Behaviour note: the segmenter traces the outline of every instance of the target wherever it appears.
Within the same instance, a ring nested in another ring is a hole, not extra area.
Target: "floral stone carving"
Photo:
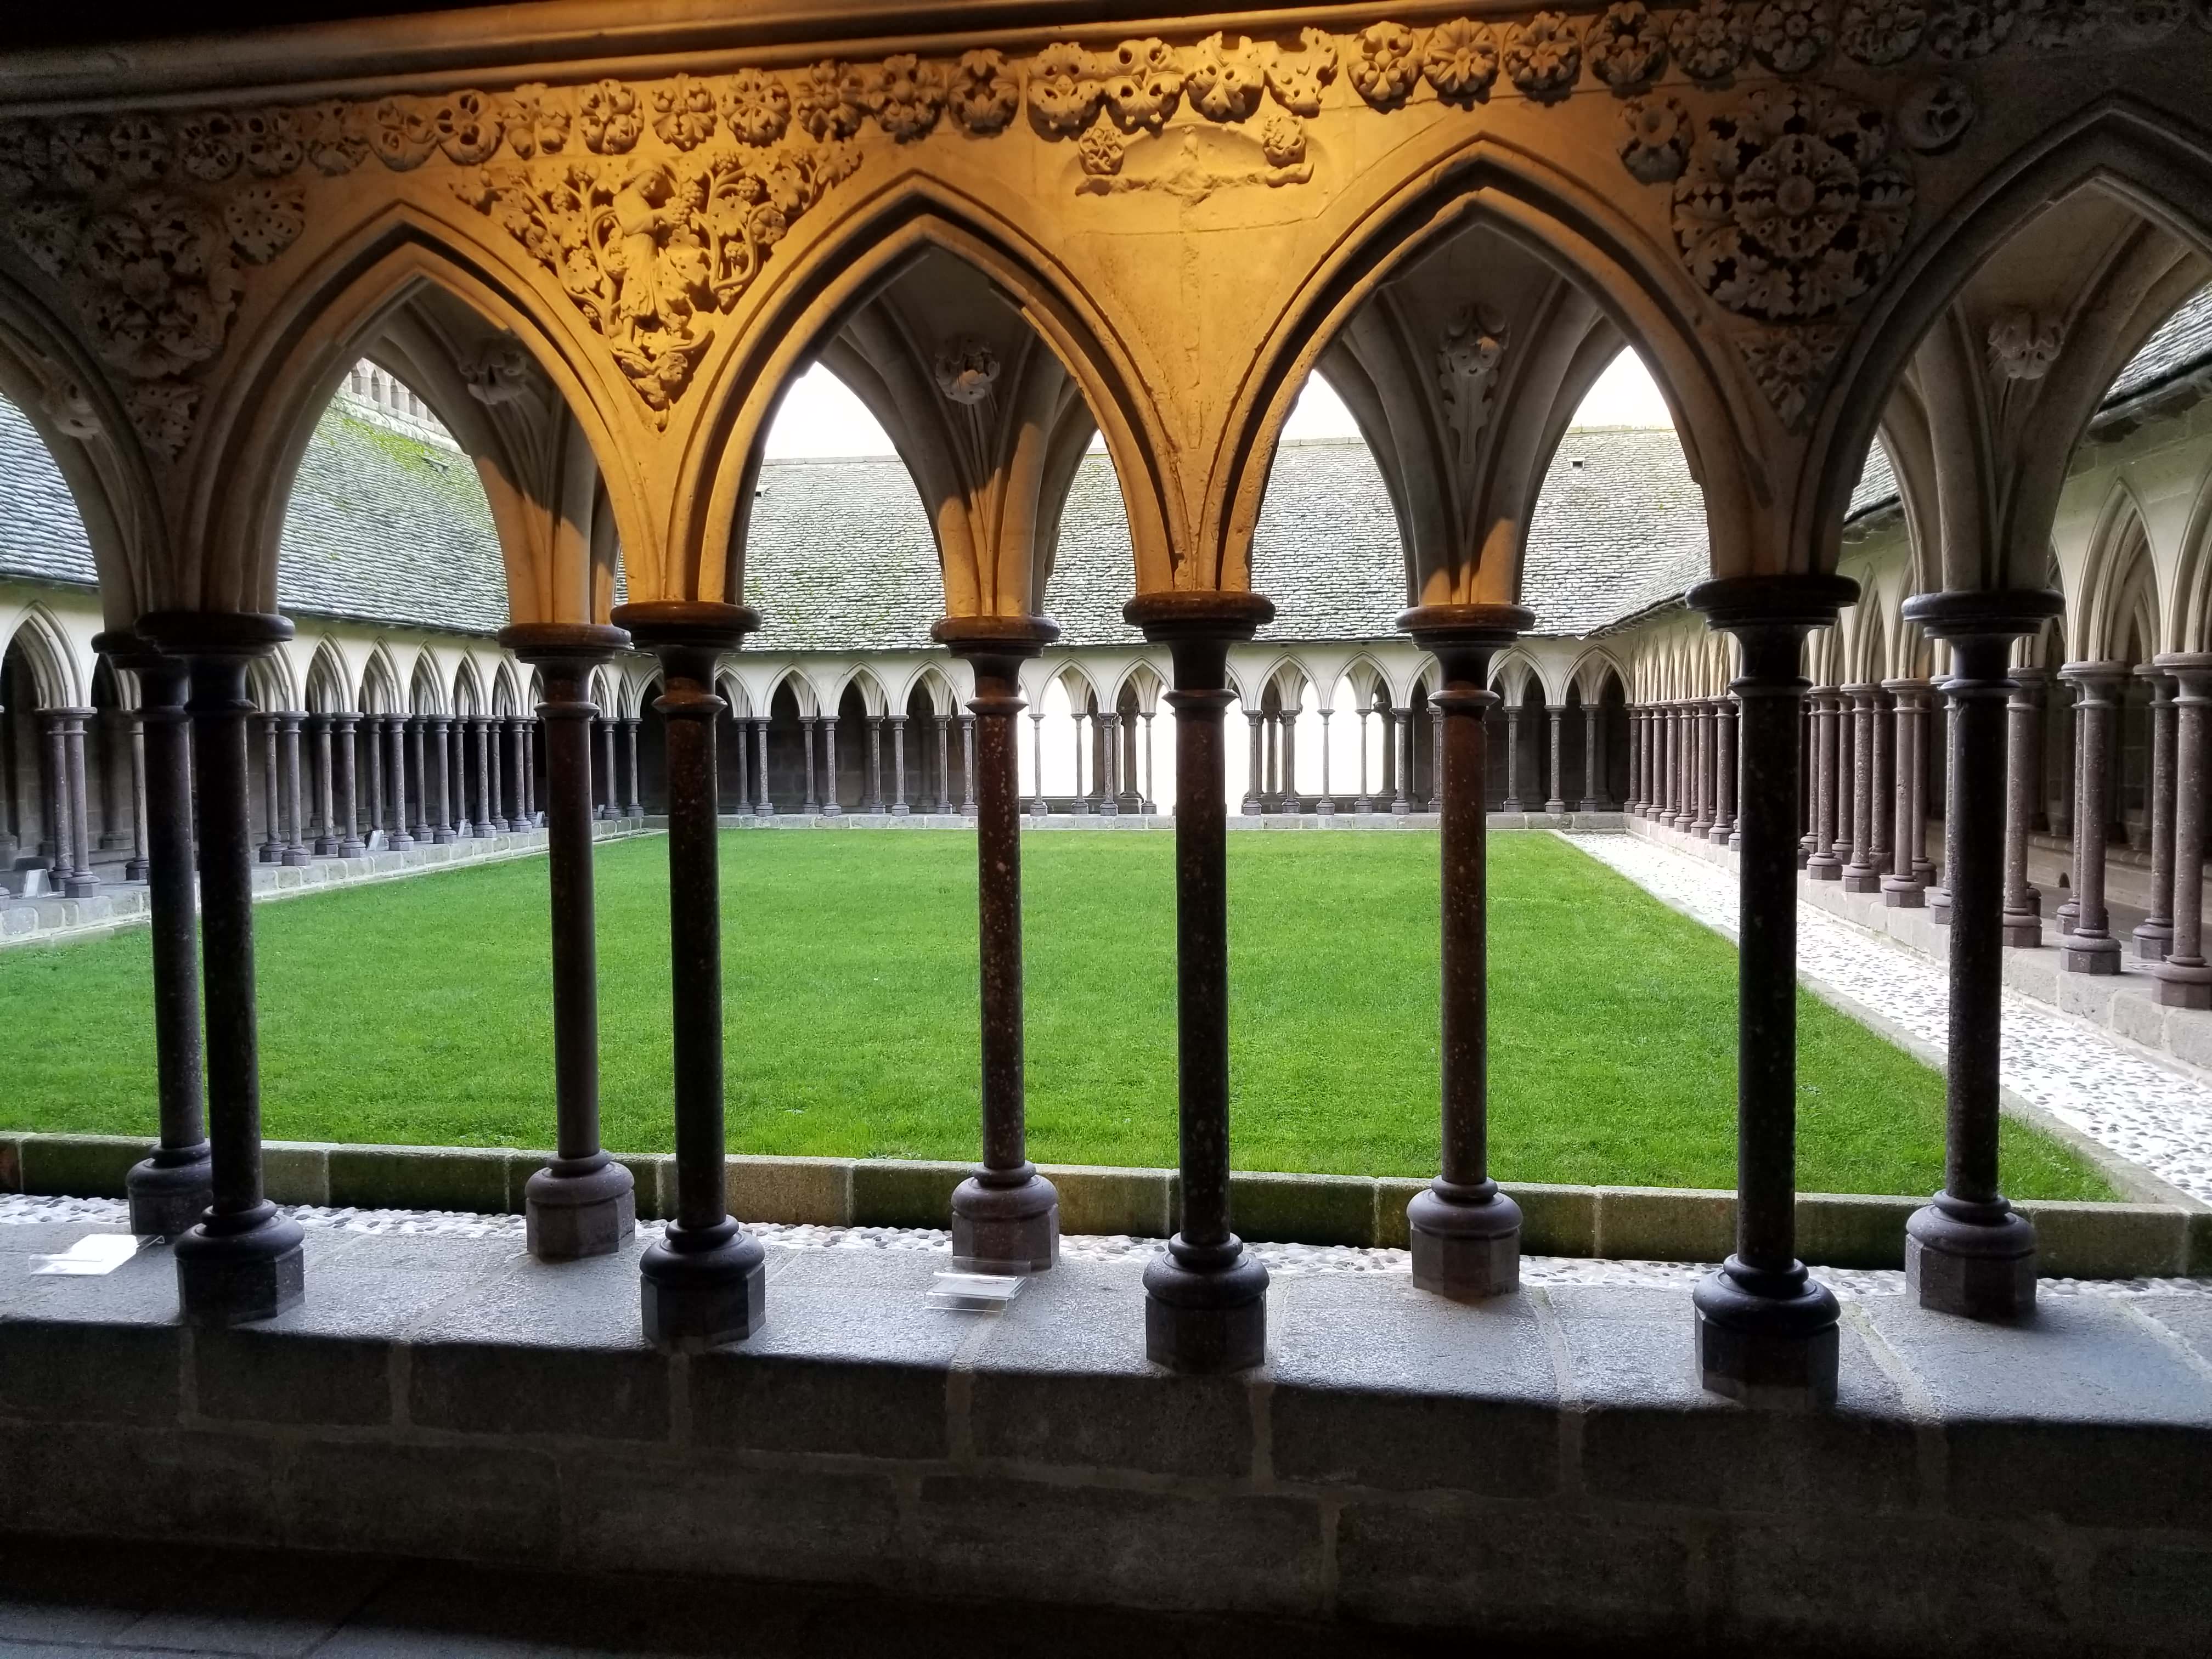
[[[1666,64],[1668,40],[1666,29],[1642,0],[1618,0],[1589,25],[1583,47],[1591,71],[1602,82],[1617,90],[1630,90],[1646,84],[1658,75]]]
[[[1946,76],[1926,82],[1913,88],[1900,103],[1898,112],[1899,131],[1909,146],[1924,153],[1937,153],[1954,144],[1975,118],[1976,107],[1970,88],[1955,78]]]
[[[1510,24],[1504,32],[1502,60],[1510,80],[1526,95],[1539,99],[1560,96],[1571,91],[1580,71],[1582,46],[1572,27],[1562,13],[1541,11],[1524,23]]]
[[[1668,36],[1672,57],[1693,80],[1718,81],[1731,76],[1740,66],[1748,49],[1750,26],[1745,13],[1729,0],[1698,0],[1698,3],[1675,13]]]
[[[1905,60],[1917,49],[1927,26],[1928,13],[1919,0],[1847,0],[1841,16],[1841,43],[1846,54],[1859,63],[1881,67]]]
[[[1764,329],[1739,339],[1739,346],[1756,384],[1786,426],[1794,428],[1801,425],[1817,386],[1827,374],[1844,344],[1848,330],[1834,325],[1808,327]]]
[[[1751,48],[1759,61],[1781,74],[1798,74],[1812,68],[1826,57],[1834,40],[1825,0],[1763,0],[1753,15],[1750,34]]]
[[[1431,33],[1422,60],[1422,74],[1441,99],[1449,103],[1468,104],[1488,95],[1499,69],[1500,57],[1496,33],[1489,25],[1462,18],[1438,24]]]
[[[1640,182],[1653,184],[1670,182],[1680,177],[1686,167],[1693,127],[1682,103],[1672,97],[1655,96],[1631,100],[1622,109],[1622,135],[1618,146],[1625,167]]]
[[[1706,118],[1674,192],[1673,222],[1678,246],[1693,276],[1720,304],[1741,314],[1773,320],[1808,320],[1828,317],[1869,290],[1886,271],[1903,240],[1915,198],[1910,177],[1889,157],[1887,126],[1880,113],[1820,87],[1761,87],[1752,91],[1737,107]]]

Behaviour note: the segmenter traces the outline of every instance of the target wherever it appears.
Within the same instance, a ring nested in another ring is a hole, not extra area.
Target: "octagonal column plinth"
[[[194,880],[186,662],[161,654],[134,634],[117,633],[97,635],[94,647],[139,681],[144,827],[155,1013],[160,1142],[153,1154],[128,1171],[125,1182],[131,1229],[137,1235],[179,1238],[197,1223],[213,1200],[210,1150],[204,1128],[198,975],[199,956]]]
[[[1837,1393],[1838,1304],[1829,1289],[1810,1277],[1795,1253],[1796,1054],[1796,884],[1802,763],[1799,724],[1808,683],[1802,673],[1802,641],[1856,598],[1856,584],[1832,576],[1739,578],[1707,582],[1692,590],[1687,602],[1739,641],[1741,672],[1731,687],[1737,698],[1739,881],[1738,1188],[1735,1252],[1693,1293],[1695,1340],[1701,1381],[1707,1389],[1749,1403],[1800,1408],[1832,1404]]]
[[[956,1266],[985,1272],[1024,1273],[1046,1270],[1056,1264],[1060,1218],[1056,1189],[1026,1159],[1019,817],[1018,760],[1020,665],[1060,635],[1058,627],[1044,617],[966,617],[941,620],[932,630],[933,639],[970,664],[975,676],[975,787],[977,826],[982,1145],[981,1166],[955,1190],[951,1201],[952,1250]]]
[[[601,1146],[592,829],[594,816],[592,744],[597,710],[590,697],[592,677],[616,653],[630,648],[629,637],[620,629],[589,624],[534,623],[509,626],[499,636],[501,644],[539,671],[544,697],[538,710],[544,728],[547,778],[547,853],[551,923],[556,1156],[525,1184],[527,1249],[540,1260],[561,1261],[613,1253],[635,1234],[634,1177]]]
[[[1907,603],[1904,613],[1929,636],[1949,641],[1953,672],[1942,686],[1950,703],[1944,872],[1950,898],[1946,1161],[1944,1188],[1908,1219],[1905,1255],[1908,1288],[1923,1307],[1979,1318],[2014,1318],[2032,1310],[2035,1294],[2035,1233],[1999,1191],[1999,1084],[2005,810],[2003,723],[2013,683],[2006,672],[2010,643],[2061,611],[2060,595],[2036,591],[1959,592],[1921,595]]]
[[[2097,975],[2118,974],[2124,951],[2119,941],[2111,937],[2106,897],[2106,870],[2108,830],[2112,811],[2109,777],[2118,706],[2118,690],[2128,671],[2119,663],[2077,663],[2063,665],[2059,675],[2075,687],[2076,755],[2072,926],[2063,933],[2060,947],[2062,965],[2069,971]]]
[[[726,1210],[716,723],[726,706],[714,690],[717,660],[758,625],[758,615],[748,607],[678,600],[618,607],[612,619],[660,660],[665,691],[654,705],[665,719],[670,884],[677,1184],[676,1214],[661,1242],[647,1249],[641,1261],[642,1321],[647,1339],[664,1349],[696,1350],[742,1340],[758,1329],[765,1317],[765,1252]]]
[[[191,1322],[227,1326],[268,1318],[301,1301],[304,1290],[301,1228],[266,1200],[263,1188],[252,922],[253,843],[250,824],[247,762],[249,665],[292,635],[291,623],[274,615],[170,611],[142,617],[137,635],[188,668],[192,781],[197,788],[207,1091],[210,1103],[210,1203],[200,1221],[176,1240],[174,1252],[182,1312]],[[178,834],[189,833],[180,810]]]
[[[1483,716],[1498,700],[1488,690],[1490,659],[1531,624],[1532,612],[1510,605],[1455,605],[1419,606],[1400,615],[1397,624],[1439,660],[1443,686],[1432,701],[1442,713],[1443,739],[1438,750],[1442,934],[1442,1154],[1440,1175],[1407,1205],[1413,1280],[1420,1289],[1471,1300],[1517,1289],[1522,1214],[1486,1170],[1486,733]],[[1553,714],[1555,784],[1559,714]]]
[[[2172,933],[2166,956],[2149,967],[2156,980],[2155,998],[2162,1006],[2212,1010],[2212,968],[2203,955],[2202,883],[2208,836],[2206,799],[2212,755],[2208,753],[2208,738],[2212,738],[2212,653],[2172,653],[2154,659],[2175,684],[2174,771],[2176,791],[2172,897],[2169,908]]]
[[[1265,1356],[1267,1272],[1231,1230],[1228,1091],[1229,1065],[1226,833],[1223,719],[1233,696],[1226,685],[1226,651],[1273,617],[1273,604],[1255,593],[1178,590],[1141,595],[1124,606],[1126,620],[1170,651],[1175,688],[1166,695],[1176,714],[1179,1158],[1182,1206],[1178,1231],[1145,1272],[1147,1354],[1154,1362],[1183,1371],[1224,1371],[1257,1366]]]

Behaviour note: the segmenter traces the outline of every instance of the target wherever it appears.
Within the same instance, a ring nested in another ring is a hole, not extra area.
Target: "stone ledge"
[[[532,830],[397,850],[377,850],[350,857],[319,857],[301,867],[256,862],[252,872],[254,900],[258,903],[404,878],[439,870],[471,866],[538,855],[546,849],[546,831]],[[60,943],[101,937],[150,921],[147,890],[143,884],[112,883],[84,899],[45,896],[26,901],[0,896],[0,949],[22,945]],[[647,832],[648,826],[641,818],[596,823],[594,838],[603,841],[626,838]]]
[[[914,813],[902,817],[849,810],[836,815],[788,811],[765,817],[724,813],[718,822],[726,830],[868,830],[974,829],[974,820],[958,814]],[[1395,815],[1386,809],[1361,814],[1347,806],[1335,813],[1231,814],[1226,822],[1231,830],[1436,830],[1440,820],[1435,811]],[[1621,811],[1593,812],[1492,812],[1487,815],[1487,827],[1493,831],[1561,830],[1587,832],[1620,831],[1626,822]],[[1111,816],[1055,812],[1040,816],[1024,810],[1019,821],[1024,830],[1171,830],[1176,823],[1171,811]],[[649,815],[639,822],[648,830],[665,829],[665,816]]]
[[[512,1149],[266,1142],[264,1172],[269,1196],[281,1204],[520,1214],[526,1182],[550,1155]],[[792,1224],[940,1229],[947,1225],[951,1193],[972,1166],[957,1162],[729,1155],[725,1164],[730,1212],[744,1220]],[[1503,1182],[1524,1212],[1523,1248],[1529,1255],[1698,1262],[1718,1261],[1732,1248],[1735,1196],[1723,1191]],[[2021,1201],[2039,1231],[2041,1271],[2051,1278],[2124,1279],[2212,1274],[2212,1210],[2199,1206]],[[1236,1171],[1231,1179],[1237,1230],[1253,1242],[1405,1249],[1405,1204],[1426,1183],[1418,1179]],[[0,1131],[0,1193],[121,1198],[126,1171],[152,1149],[147,1139]],[[1176,1170],[1040,1164],[1059,1191],[1066,1233],[1164,1237],[1180,1201]],[[1802,1194],[1796,1206],[1802,1255],[1809,1263],[1841,1268],[1901,1267],[1904,1223],[1922,1197]],[[639,1217],[653,1220],[673,1213],[675,1160],[668,1154],[623,1155],[635,1177]]]
[[[1804,1416],[1743,1411],[1697,1388],[1685,1291],[1559,1285],[1471,1308],[1422,1294],[1401,1274],[1283,1275],[1272,1287],[1267,1364],[1239,1377],[1174,1378],[1143,1360],[1141,1261],[1066,1261],[994,1317],[928,1310],[922,1298],[942,1254],[770,1249],[768,1324],[744,1345],[671,1360],[639,1337],[635,1244],[616,1256],[548,1267],[503,1241],[309,1230],[307,1303],[262,1327],[222,1334],[179,1328],[168,1254],[151,1248],[106,1278],[32,1278],[30,1259],[100,1228],[40,1223],[0,1230],[0,1481],[18,1531],[842,1583],[1042,1601],[1334,1618],[1546,1641],[1850,1652],[1923,1650],[1929,1632],[1965,1627],[2018,1655],[2196,1653],[2212,1607],[2212,1334],[2201,1297],[2053,1297],[2022,1327],[1973,1327],[1883,1296],[1848,1304],[1838,1408]]]

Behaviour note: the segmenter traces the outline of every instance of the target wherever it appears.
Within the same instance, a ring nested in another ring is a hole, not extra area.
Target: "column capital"
[[[1860,591],[1857,582],[1834,574],[1832,574],[1755,575],[1713,579],[1692,586],[1684,599],[1687,606],[1705,615],[1710,627],[1724,632],[1768,627],[1796,628],[1803,631],[1832,625],[1841,609],[1857,601]]]
[[[2212,653],[2161,653],[2153,659],[2154,665],[2178,684],[2177,701],[2202,702],[2212,697]]]
[[[149,612],[140,617],[131,630],[164,654],[244,661],[265,655],[293,637],[295,630],[289,618],[269,613],[182,611]]]
[[[984,616],[943,617],[930,627],[931,638],[958,658],[968,659],[981,656],[1024,659],[1035,657],[1060,636],[1060,626],[1048,617],[1042,616]]]
[[[1273,619],[1276,607],[1262,595],[1247,591],[1176,590],[1141,593],[1125,604],[1122,615],[1129,624],[1140,629],[1151,642],[1168,645],[1175,659],[1174,678],[1184,690],[1194,690],[1218,686],[1225,682],[1227,646],[1251,639],[1257,629]]]
[[[2053,591],[2036,589],[1975,589],[1924,592],[1906,600],[1902,608],[1903,619],[1917,623],[1929,637],[1947,640],[1978,636],[2008,638],[2034,633],[2045,621],[2063,613],[2063,596]]]
[[[2114,659],[2091,661],[2068,662],[2057,671],[2060,679],[2075,686],[2079,693],[2085,700],[2117,689],[2130,676],[2131,664]]]

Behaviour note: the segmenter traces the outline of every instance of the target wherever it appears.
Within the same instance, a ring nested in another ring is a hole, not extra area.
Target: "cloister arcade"
[[[1876,882],[1875,781],[1948,778],[1942,860],[1954,951],[1947,1187],[1908,1228],[1908,1261],[1923,1304],[1968,1316],[2012,1316],[2034,1297],[2034,1231],[2003,1198],[1997,1164],[1997,953],[2008,925],[2007,700],[2039,717],[2008,672],[2028,660],[2081,689],[2069,947],[2086,964],[2104,925],[2100,836],[2136,798],[2169,895],[2162,975],[2178,998],[2212,982],[2199,950],[2208,684],[2203,510],[2121,511],[2054,638],[2074,457],[2117,375],[2212,270],[2203,6],[1843,9],[1809,0],[1463,18],[1426,3],[1391,20],[1306,9],[1164,23],[1158,38],[1009,15],[988,33],[861,12],[842,38],[796,46],[741,20],[670,26],[644,58],[590,62],[538,40],[523,75],[506,58],[412,55],[340,66],[305,91],[240,82],[215,58],[140,70],[0,64],[0,386],[39,428],[80,505],[97,567],[117,705],[141,717],[157,974],[165,999],[205,989],[207,1107],[195,1055],[165,1039],[165,1152],[140,1183],[205,1223],[176,1247],[182,1305],[194,1319],[264,1317],[306,1295],[298,1227],[264,1200],[259,1178],[249,865],[354,832],[339,725],[387,833],[434,836],[542,808],[550,839],[558,1157],[530,1182],[532,1249],[551,1259],[614,1249],[633,1224],[629,1175],[598,1143],[591,954],[590,818],[657,778],[669,835],[678,1204],[643,1255],[645,1332],[670,1347],[712,1346],[766,1316],[762,1251],[726,1210],[717,848],[750,718],[761,788],[824,809],[893,810],[901,757],[978,824],[981,1158],[949,1218],[963,1261],[1044,1269],[1055,1261],[1056,1199],[1024,1152],[1018,836],[1022,714],[1057,697],[1084,726],[1072,794],[1117,814],[1171,798],[1176,842],[1183,1122],[1179,1229],[1146,1275],[1147,1351],[1190,1370],[1243,1369],[1263,1350],[1267,1275],[1231,1227],[1224,836],[1235,708],[1247,716],[1241,805],[1422,802],[1438,813],[1443,846],[1442,1164],[1410,1210],[1414,1284],[1479,1298],[1517,1284],[1519,1212],[1486,1173],[1483,845],[1491,791],[1531,809],[1713,801],[1741,842],[1738,1252],[1697,1294],[1701,1376],[1713,1390],[1832,1401],[1838,1304],[1796,1259],[1793,1207],[1796,857]],[[473,464],[504,565],[502,653],[315,671],[275,611],[285,498],[331,394],[366,356],[407,386]],[[929,515],[950,665],[814,676],[739,650],[779,596],[749,580],[763,442],[793,375],[818,360],[835,369],[896,442]],[[1624,346],[1644,358],[1704,498],[1704,576],[1685,615],[1517,647],[1528,533],[1553,453],[1583,394]],[[1405,566],[1401,657],[1252,644],[1275,614],[1254,563],[1277,435],[1317,371],[1357,416],[1389,493]],[[1060,530],[1071,482],[1095,435],[1128,532],[1122,625],[1143,676],[1050,654]],[[1894,561],[1860,556],[1844,538],[1855,483],[1879,433],[1904,502]],[[70,827],[71,880],[117,769],[69,720],[49,740],[48,776],[88,803]],[[2111,716],[2147,653],[2152,684],[2148,806]],[[1386,732],[1371,785],[1339,776],[1331,720]],[[94,694],[80,661],[32,642],[12,682]]]

